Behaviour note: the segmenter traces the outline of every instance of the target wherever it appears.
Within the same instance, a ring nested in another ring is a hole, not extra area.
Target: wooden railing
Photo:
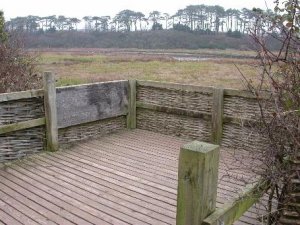
[[[22,130],[39,126],[44,125],[45,125],[45,117],[42,118],[36,119],[35,119],[22,122],[11,123],[7,125],[0,125],[0,134],[3,134],[11,132],[16,131]],[[33,90],[31,91],[25,91],[21,92],[11,93],[0,94],[0,103],[6,102],[19,100],[23,99],[27,99],[44,96],[44,94],[43,90]]]
[[[253,205],[261,198],[266,191],[268,187],[267,183],[260,181],[254,184],[249,185],[238,195],[239,197],[226,203],[220,208],[216,209],[217,193],[219,158],[220,153],[218,145],[210,144],[196,141],[184,145],[181,149],[179,158],[178,175],[177,211],[176,222],[177,225],[231,225],[236,221]]]
[[[137,128],[138,120],[137,111],[141,109],[198,119],[205,122],[209,131],[209,139],[204,141],[213,143],[211,144],[195,141],[183,146],[180,153],[178,179],[177,220],[177,224],[187,225],[196,224],[213,225],[222,224],[227,225],[231,224],[236,220],[256,202],[265,191],[264,187],[259,183],[245,190],[239,198],[224,205],[224,207],[216,210],[216,199],[218,176],[219,152],[219,146],[224,138],[224,123],[238,124],[241,120],[248,122],[254,122],[253,118],[243,118],[230,114],[228,108],[231,106],[226,102],[226,98],[236,97],[242,99],[246,102],[256,98],[251,93],[244,91],[187,85],[154,82],[129,80],[128,84],[128,106],[125,110],[121,109],[118,115],[127,116],[127,128],[132,129]],[[44,103],[45,117],[4,125],[0,125],[0,135],[12,132],[40,126],[46,125],[46,140],[47,150],[55,152],[58,148],[58,134],[59,128],[57,120],[56,90],[54,76],[50,73],[45,73],[44,78],[44,90],[30,91],[17,93],[5,94],[0,94],[0,102],[11,101],[44,96]],[[145,87],[157,89],[162,91],[167,90],[191,93],[199,93],[203,94],[207,103],[207,109],[204,110],[200,109],[201,104],[197,105],[197,99],[193,99],[193,106],[186,105],[166,104],[158,102],[157,104],[147,102],[139,100],[138,93],[140,87]],[[248,107],[250,114],[252,109]]]

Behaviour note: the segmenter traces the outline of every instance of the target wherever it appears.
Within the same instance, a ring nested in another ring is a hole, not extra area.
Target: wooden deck
[[[54,153],[44,153],[33,156],[21,161],[3,165],[0,170],[0,224],[61,224],[65,225],[72,224],[95,224],[99,225],[112,224],[175,224],[176,211],[177,177],[178,158],[180,146],[189,141],[178,138],[141,130],[125,131],[78,144],[67,150]],[[234,197],[245,183],[231,177],[224,177],[228,172],[227,165],[233,165],[234,158],[229,154],[229,150],[222,150],[220,168],[220,179],[218,189],[218,207],[228,200]],[[254,207],[244,215],[236,224],[258,224]],[[249,174],[238,171],[239,175],[249,179]],[[230,175],[235,175],[233,169]]]

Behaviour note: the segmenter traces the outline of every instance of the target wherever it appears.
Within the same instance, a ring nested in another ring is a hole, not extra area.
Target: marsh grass
[[[236,64],[244,75],[251,79],[255,80],[257,72],[252,65],[258,63],[253,59],[243,59],[223,58],[211,59],[203,61],[175,61],[169,54],[165,55],[150,55],[151,51],[144,53],[139,52],[134,54],[124,52],[118,53],[114,52],[81,54],[78,52],[62,52],[41,52],[39,68],[41,72],[46,70],[54,72],[57,77],[57,85],[61,86],[85,83],[94,82],[125,79],[137,79],[161,81],[193,84],[205,86],[213,86],[245,89],[240,73],[235,66]],[[218,50],[216,54],[221,54]],[[234,54],[241,53],[235,51]],[[210,49],[209,54],[213,53]],[[243,54],[251,54],[247,52]],[[226,54],[229,54],[227,50]]]

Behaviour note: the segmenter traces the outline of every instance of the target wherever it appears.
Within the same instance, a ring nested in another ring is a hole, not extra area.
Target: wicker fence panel
[[[202,119],[171,114],[155,111],[143,109],[137,109],[137,128],[151,131],[165,134],[169,135],[182,137],[191,139],[195,139],[203,141],[209,141],[211,136],[211,123]]]
[[[253,127],[243,124],[225,123],[223,129],[222,146],[234,149],[240,149],[245,150],[252,151],[255,149],[263,149],[266,145],[266,139],[261,136],[258,132],[255,127]]]
[[[284,208],[283,212],[283,216],[280,219],[281,224],[288,225],[290,225],[299,224],[300,218],[300,213],[299,209],[300,199],[299,200],[300,192],[300,180],[299,176],[300,166],[300,155],[294,159],[292,164],[293,166],[293,172],[291,175],[292,180],[291,181],[292,184],[288,191],[288,195],[289,201]]]
[[[0,135],[0,162],[5,162],[9,160],[13,160],[21,158],[27,155],[39,152],[44,149],[45,131],[45,126],[40,126],[42,127],[37,127],[5,134]]]
[[[137,87],[137,101],[145,103],[159,105],[169,107],[173,107],[180,108],[188,110],[192,110],[207,113],[211,113],[212,103],[212,94],[202,93],[202,92],[179,90],[164,88],[150,87],[142,86]]]
[[[224,116],[247,119],[253,119],[257,118],[257,115],[259,115],[259,107],[256,99],[245,98],[232,96],[225,96],[224,101]]]
[[[1,102],[0,105],[0,125],[12,124],[13,123],[27,121],[33,119],[37,119],[43,117],[44,117],[44,113],[43,98],[41,97],[36,97],[38,98],[33,98],[23,99],[11,101]]]
[[[97,136],[112,133],[126,128],[126,116],[122,116],[118,117],[102,120],[97,121],[89,123],[73,126],[65,128],[59,129],[59,144],[62,145],[66,145],[91,138]]]
[[[222,145],[228,147],[236,149],[242,149],[250,151],[256,149],[261,149],[266,147],[266,139],[261,136],[253,122],[251,126],[246,120],[254,121],[260,117],[260,109],[256,98],[250,98],[231,96],[224,96],[224,116],[229,117],[236,118],[236,120],[241,122],[239,124],[235,123],[225,123],[223,131]],[[262,103],[264,108],[270,104],[267,100]],[[267,118],[269,116],[266,114]]]

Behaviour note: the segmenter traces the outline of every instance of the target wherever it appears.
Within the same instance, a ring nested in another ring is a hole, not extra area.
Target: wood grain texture
[[[35,127],[40,126],[45,124],[45,118],[39,118],[41,119],[36,119],[23,122],[16,123],[2,126],[0,126],[0,134],[3,134],[12,132],[26,129]]]
[[[172,89],[182,91],[200,92],[210,94],[212,93],[213,89],[212,87],[208,87],[193,85],[183,84],[167,82],[149,81],[138,80],[137,82],[138,86],[152,87],[157,88],[168,89]]]
[[[223,131],[223,124],[224,104],[224,90],[222,89],[214,89],[213,94],[213,100],[212,117],[211,122],[212,120],[212,143],[220,145],[221,143]]]
[[[56,96],[55,79],[54,75],[50,72],[45,72],[43,77],[44,93],[44,106],[45,110],[46,126],[46,149],[49,151],[57,151],[58,149],[58,136],[57,115]]]
[[[231,225],[237,220],[253,205],[263,196],[266,191],[268,187],[267,183],[265,182],[259,182],[256,184],[252,184],[247,187],[241,192],[239,197],[231,202],[226,203],[223,207],[217,210],[206,218],[203,223],[203,225],[219,225],[217,224]]]
[[[137,108],[136,101],[136,87],[137,83],[136,80],[129,80],[129,102],[128,106],[127,123],[127,128],[131,129],[135,129],[136,127],[136,106]]]
[[[4,102],[9,101],[18,100],[31,98],[42,97],[44,94],[44,90],[30,90],[28,91],[14,92],[10,93],[6,93],[0,94],[0,102]]]
[[[216,209],[218,173],[219,163],[219,146],[197,141],[194,141],[181,147],[179,159],[178,178],[177,210],[176,223],[178,225],[201,225],[204,219]]]
[[[38,154],[26,159],[7,164],[0,165],[0,221],[9,224],[19,224],[14,222],[23,219],[20,223],[37,224],[154,224],[176,224],[176,211],[178,164],[178,159],[181,146],[190,140],[137,129],[129,131],[125,129],[123,131],[76,144],[72,148],[61,151]],[[228,149],[221,149],[219,171],[219,176],[217,200],[217,208],[221,207],[229,200],[237,197],[240,189],[245,185],[234,178],[243,171],[235,171],[231,179],[227,179],[222,176],[227,173],[226,163],[233,164],[234,159],[230,154]],[[256,219],[256,209],[250,209],[235,225],[247,225],[260,224]],[[244,177],[248,174],[245,171]]]
[[[57,88],[57,101],[58,123],[58,128],[63,128],[71,126],[95,121],[108,118],[115,117],[127,114],[128,100],[128,81],[115,81],[111,82],[97,83],[91,84]]]

